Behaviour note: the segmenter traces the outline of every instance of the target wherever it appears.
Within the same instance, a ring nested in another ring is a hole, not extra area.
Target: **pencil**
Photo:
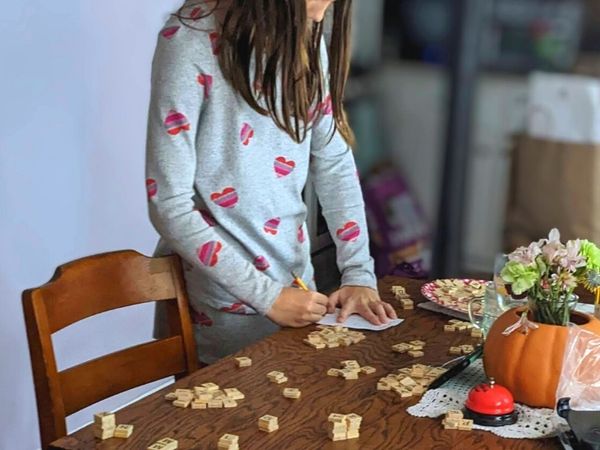
[[[309,291],[308,287],[307,286],[302,279],[293,272],[291,272],[292,276],[294,277],[294,281],[299,287],[305,291]]]
[[[596,305],[600,305],[600,287],[599,287],[597,288],[596,289],[596,294],[595,303]]]

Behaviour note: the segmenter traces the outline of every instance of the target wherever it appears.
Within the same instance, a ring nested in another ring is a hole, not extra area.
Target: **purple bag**
[[[402,176],[392,169],[386,169],[380,172],[375,173],[362,183],[366,206],[367,219],[370,233],[372,254],[375,260],[375,269],[377,276],[394,275],[412,278],[426,278],[428,274],[427,262],[430,251],[430,231],[421,209],[411,194]]]

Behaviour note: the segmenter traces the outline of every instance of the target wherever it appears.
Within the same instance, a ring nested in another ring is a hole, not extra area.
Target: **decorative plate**
[[[425,298],[446,308],[463,313],[468,314],[468,303],[472,298],[483,297],[485,294],[486,285],[487,281],[483,280],[463,279],[440,279],[424,284],[421,289],[421,292]],[[473,311],[476,315],[481,307],[478,302],[473,305]]]

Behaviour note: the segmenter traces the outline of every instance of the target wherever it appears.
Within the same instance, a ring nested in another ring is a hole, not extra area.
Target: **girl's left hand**
[[[361,286],[344,286],[329,296],[328,312],[333,313],[338,305],[341,306],[341,311],[337,319],[339,323],[343,323],[351,314],[357,313],[375,325],[382,325],[388,323],[389,319],[397,319],[397,315],[393,307],[389,304],[382,301],[376,291],[370,288]]]

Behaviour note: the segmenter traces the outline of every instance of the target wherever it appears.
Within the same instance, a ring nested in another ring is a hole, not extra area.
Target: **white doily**
[[[446,383],[440,388],[428,391],[424,394],[419,403],[407,409],[408,413],[417,417],[428,417],[432,418],[441,417],[450,409],[462,409],[465,401],[471,388],[480,383],[486,381],[482,361],[478,360],[461,373]],[[516,403],[516,409],[518,413],[518,420],[515,424],[499,427],[486,427],[474,424],[473,429],[489,431],[501,437],[521,439],[525,438],[534,439],[553,437],[557,435],[560,427],[567,423],[551,409],[545,409],[533,408]]]

